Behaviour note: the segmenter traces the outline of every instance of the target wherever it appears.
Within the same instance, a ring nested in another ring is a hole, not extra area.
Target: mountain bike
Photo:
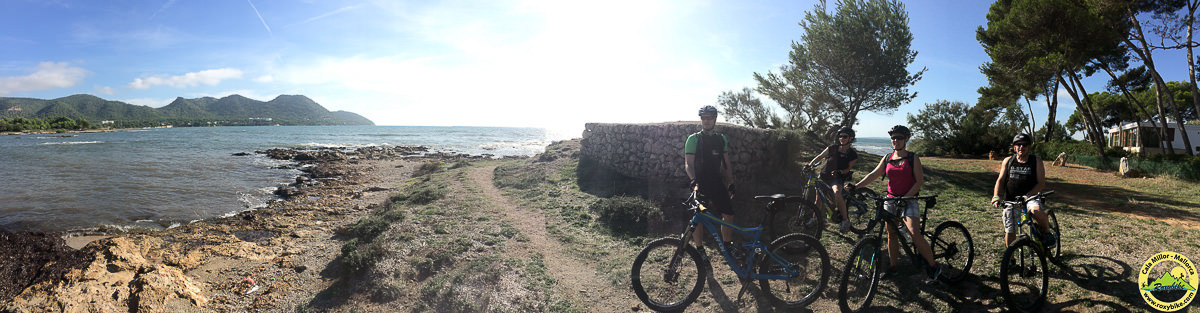
[[[912,258],[914,264],[926,264],[920,253],[914,253],[913,243],[900,217],[884,209],[884,202],[891,201],[924,200],[926,204],[921,215],[920,232],[929,242],[935,261],[943,267],[943,274],[938,277],[945,282],[957,282],[965,278],[973,262],[974,254],[973,242],[968,231],[961,223],[954,221],[947,221],[939,223],[932,234],[925,230],[928,210],[936,205],[936,195],[930,196],[883,198],[875,197],[875,215],[866,228],[869,230],[878,226],[877,232],[863,237],[853,246],[845,263],[838,292],[838,303],[843,312],[860,312],[869,305],[877,288],[881,268],[885,268],[886,251],[883,247],[884,221],[888,222],[900,236],[902,250]]]
[[[1021,208],[1021,219],[1017,227],[1023,232],[1018,237],[1005,251],[1002,257],[1000,270],[1001,282],[1001,290],[1005,300],[1011,310],[1019,312],[1035,311],[1045,302],[1048,292],[1048,273],[1047,258],[1056,258],[1061,255],[1061,240],[1060,227],[1056,215],[1043,203],[1042,208],[1046,211],[1049,224],[1049,229],[1059,241],[1052,246],[1047,246],[1031,212],[1025,204],[1029,201],[1042,199],[1055,191],[1046,191],[1030,196],[1022,196],[1013,201],[1001,202],[1007,206]]]
[[[693,231],[701,224],[715,240],[717,248],[730,268],[740,279],[742,286],[738,296],[739,301],[753,280],[758,280],[761,288],[774,304],[791,309],[804,307],[814,301],[821,293],[828,280],[830,264],[828,253],[818,240],[808,235],[795,233],[785,235],[768,244],[760,241],[765,227],[742,228],[725,221],[709,212],[694,188],[685,204],[694,215],[679,237],[667,237],[652,241],[635,257],[631,272],[632,286],[639,299],[650,308],[657,311],[681,311],[697,299],[712,270],[707,261],[703,261],[697,249],[691,245]],[[727,246],[720,234],[720,226],[730,227],[736,233],[749,238],[749,241],[734,247]],[[802,197],[781,195],[755,197],[768,201],[767,210],[782,208],[786,203],[802,201]]]
[[[816,168],[820,163],[812,166],[806,165],[802,168],[802,173],[808,177],[804,187],[804,196],[807,201],[801,203],[795,215],[788,220],[787,226],[789,231],[807,234],[819,239],[827,221],[841,220],[841,215],[833,200],[834,194],[832,187],[819,178]],[[845,201],[851,231],[860,235],[865,234],[869,228],[867,224],[871,218],[870,211],[871,207],[870,202],[879,195],[869,188],[857,188],[853,191],[847,190],[841,195]],[[816,203],[820,203],[819,207]]]

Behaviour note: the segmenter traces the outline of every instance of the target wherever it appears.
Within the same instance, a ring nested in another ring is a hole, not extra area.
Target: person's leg
[[[1016,239],[1016,233],[1018,230],[1017,224],[1019,220],[1019,216],[1014,216],[1015,209],[1011,207],[1005,207],[1002,211],[1002,225],[1005,232],[1005,247],[1011,246]]]
[[[895,268],[898,262],[899,253],[899,235],[889,221],[885,223],[884,227],[888,230],[887,244],[888,242],[889,267]]]
[[[723,240],[730,243],[733,239],[732,230],[729,226],[722,226],[722,232]],[[730,214],[723,214],[722,219],[728,223],[736,225],[735,220],[735,216]]]
[[[936,266],[936,263],[933,257],[931,247],[920,232],[920,217],[905,217],[904,220],[905,224],[914,245],[930,267]]]
[[[1032,212],[1037,223],[1037,225],[1042,234],[1050,234],[1048,215],[1041,209],[1041,205],[1039,201],[1031,201],[1027,203],[1031,212]]]

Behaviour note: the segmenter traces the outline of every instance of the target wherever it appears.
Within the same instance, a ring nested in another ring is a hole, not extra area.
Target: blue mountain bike
[[[753,280],[758,280],[762,291],[777,305],[792,309],[804,307],[819,297],[830,276],[830,263],[828,253],[818,240],[808,235],[794,233],[785,235],[768,244],[760,241],[765,227],[742,228],[727,222],[709,212],[704,204],[697,197],[697,192],[694,188],[685,204],[694,214],[686,228],[678,237],[667,237],[652,241],[636,257],[632,265],[631,278],[632,286],[639,299],[650,308],[657,311],[681,311],[698,298],[712,269],[691,244],[693,231],[701,224],[715,240],[718,249],[732,271],[736,273],[742,284],[739,299]],[[787,202],[799,202],[803,197],[780,195],[755,197],[769,201],[767,219]],[[728,227],[750,240],[734,247],[727,246],[720,233],[720,226]]]

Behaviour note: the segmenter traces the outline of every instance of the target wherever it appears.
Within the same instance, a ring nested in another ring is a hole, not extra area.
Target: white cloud
[[[34,72],[26,76],[6,77],[0,77],[0,95],[8,95],[13,93],[72,87],[81,81],[90,73],[85,69],[77,67],[72,67],[66,62],[43,62],[38,64]]]
[[[104,95],[111,95],[115,94],[116,90],[114,88],[106,86],[95,86],[95,89],[97,93]]]
[[[255,82],[264,83],[270,83],[275,81],[273,80],[275,80],[273,76],[268,74],[269,75],[263,75],[258,77],[254,79]]]
[[[240,78],[244,75],[242,71],[234,68],[221,68],[189,73],[177,76],[155,75],[136,79],[127,86],[137,89],[146,89],[158,85],[165,85],[178,88],[190,87],[200,85],[207,85],[211,86],[219,84],[222,80]]]

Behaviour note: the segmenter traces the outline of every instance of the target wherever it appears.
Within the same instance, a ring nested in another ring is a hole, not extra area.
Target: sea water
[[[292,181],[300,172],[284,167],[285,161],[274,160],[252,152],[276,148],[358,147],[400,145],[421,145],[435,151],[493,156],[532,155],[542,152],[551,141],[578,137],[579,133],[555,132],[537,128],[361,126],[262,126],[254,127],[160,128],[97,133],[13,135],[0,137],[0,231],[67,231],[101,227],[161,229],[266,206],[278,186]],[[251,153],[247,156],[235,156],[239,153]]]

